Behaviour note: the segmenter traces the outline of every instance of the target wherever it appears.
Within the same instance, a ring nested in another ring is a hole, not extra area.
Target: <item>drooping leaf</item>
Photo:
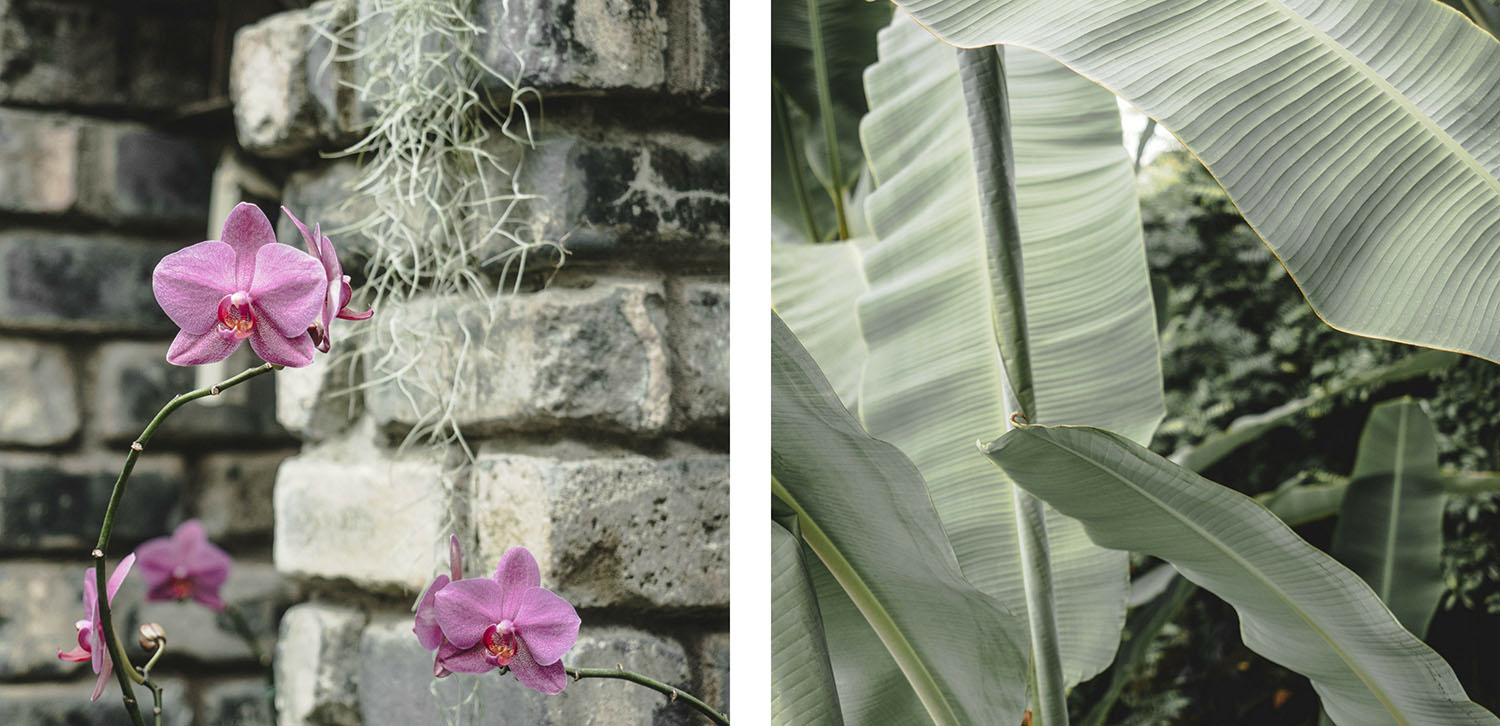
[[[1402,626],[1359,576],[1310,545],[1253,500],[1203,478],[1118,435],[1093,428],[1032,426],[1008,432],[987,447],[987,454],[1017,482],[1064,513],[1082,520],[1093,540],[1102,546],[1143,552],[1168,561],[1186,578],[1221,597],[1238,611],[1245,645],[1271,660],[1309,677],[1335,723],[1351,726],[1382,726],[1388,724],[1500,724],[1500,720],[1469,700],[1449,665]]]
[[[925,478],[967,578],[1018,614],[1026,612],[1011,491],[1002,473],[973,454],[974,442],[1006,421],[999,357],[990,314],[992,299],[956,55],[907,18],[899,16],[880,36],[880,61],[865,74],[871,110],[860,129],[878,185],[866,204],[877,243],[865,250],[864,268],[870,289],[858,304],[861,328],[870,350],[861,387],[860,418],[873,434],[895,444],[912,459]],[[1163,413],[1153,313],[1130,164],[1122,145],[1118,110],[1113,96],[1035,53],[1007,51],[1028,324],[1037,413],[1042,421],[1098,424],[1148,439]],[[1075,521],[1047,516],[1065,680],[1079,682],[1107,666],[1117,646],[1127,577],[1124,554],[1094,548]]]
[[[968,48],[1005,42],[1040,50],[1110,89],[1169,129],[1207,166],[1292,276],[1320,317],[1342,331],[1500,359],[1500,247],[1493,242],[1500,233],[1500,43],[1451,9],[1430,0],[1307,2],[1268,0],[900,0],[899,5],[948,42]]]
[[[861,265],[860,245],[867,244],[868,239],[822,244],[798,244],[772,243],[772,306],[813,357],[828,378],[847,409],[856,410],[859,383],[866,356],[865,344],[855,315],[855,300],[867,290]]]
[[[1443,591],[1440,559],[1443,540],[1444,493],[1438,462],[1436,430],[1417,402],[1403,399],[1383,403],[1374,407],[1361,435],[1356,460],[1334,534],[1330,553],[1362,577],[1409,631],[1423,637]]]
[[[870,437],[842,406],[814,362],[787,327],[772,314],[772,493],[797,514],[802,536],[885,647],[887,659],[895,662],[932,720],[939,724],[1019,723],[1025,704],[1024,623],[963,578],[918,471],[896,447]],[[845,688],[837,655],[833,656],[847,723],[870,723],[849,716],[864,706],[852,702],[858,687]],[[841,643],[830,637],[830,649],[837,650]],[[830,636],[840,629],[826,624]]]
[[[772,599],[771,688],[771,718],[774,726],[842,726],[842,720],[820,612],[811,580],[803,559],[802,543],[798,537],[779,524],[771,522]]]

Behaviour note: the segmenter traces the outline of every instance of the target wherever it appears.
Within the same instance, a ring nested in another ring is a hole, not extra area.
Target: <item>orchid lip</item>
[[[482,643],[485,649],[484,657],[487,663],[498,666],[507,666],[514,658],[516,654],[516,639],[513,622],[503,619],[500,623],[487,627],[482,636]]]
[[[249,337],[256,323],[250,295],[243,291],[238,291],[222,298],[219,303],[217,313],[218,324],[216,331],[222,339],[239,341]]]

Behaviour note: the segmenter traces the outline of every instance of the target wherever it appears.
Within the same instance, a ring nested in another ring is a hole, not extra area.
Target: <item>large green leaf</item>
[[[1024,708],[1026,659],[1021,646],[1025,624],[963,578],[917,468],[895,447],[870,437],[844,409],[811,358],[777,316],[772,317],[772,493],[797,514],[803,538],[839,584],[905,676],[931,719],[938,724],[1019,723]],[[839,690],[849,723],[869,723],[849,717],[857,688],[846,689],[840,679]],[[838,649],[840,642],[830,637],[830,649]]]
[[[1008,432],[986,448],[988,455],[1020,484],[1064,513],[1082,520],[1093,540],[1103,546],[1142,552],[1167,560],[1188,579],[1221,597],[1238,611],[1245,645],[1275,662],[1309,677],[1335,723],[1355,726],[1500,724],[1499,720],[1468,699],[1449,665],[1402,626],[1360,577],[1309,544],[1252,499],[1200,477],[1116,434],[1091,428],[1032,426]]]
[[[1360,437],[1356,461],[1329,552],[1364,578],[1408,630],[1419,636],[1424,635],[1443,590],[1440,560],[1443,538],[1444,491],[1438,463],[1436,430],[1417,402],[1402,399],[1383,403],[1373,409]]]
[[[802,544],[798,537],[779,524],[771,522],[772,571],[771,594],[772,619],[771,680],[771,718],[774,725],[842,726],[838,698],[816,595],[803,558]]]
[[[1344,331],[1500,359],[1500,245],[1494,243],[1500,233],[1500,44],[1453,10],[1429,0],[902,0],[898,4],[945,40],[966,47],[1003,43],[1038,49],[1109,88],[1172,131],[1218,178],[1248,221],[1286,267],[1322,319]]]
[[[867,290],[861,267],[860,245],[869,241],[868,240],[805,245],[772,242],[772,306],[817,362],[847,408],[855,411],[860,378],[865,360],[865,344],[855,317],[855,300]]]
[[[1002,474],[973,453],[976,439],[1003,426],[1006,418],[999,357],[990,314],[992,300],[957,56],[907,18],[899,16],[880,36],[880,61],[865,74],[871,111],[860,129],[878,185],[865,204],[878,242],[865,249],[864,270],[871,290],[858,301],[860,325],[869,349],[858,412],[871,433],[902,448],[924,476],[966,576],[1018,614],[1026,609],[1010,486]],[[1119,114],[1112,96],[1036,53],[1007,53],[1025,275],[1026,308],[1037,414],[1043,422],[1095,423],[1147,440],[1163,413],[1154,319],[1129,160],[1120,142]],[[1074,683],[1100,671],[1112,659],[1124,617],[1125,555],[1093,547],[1076,522],[1053,515],[1047,521],[1065,678]]]

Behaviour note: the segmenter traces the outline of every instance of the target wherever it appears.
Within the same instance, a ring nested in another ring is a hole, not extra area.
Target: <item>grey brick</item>
[[[296,172],[287,177],[281,201],[310,228],[316,223],[321,224],[323,232],[332,239],[345,269],[351,271],[362,269],[374,246],[374,241],[365,235],[338,231],[342,228],[375,214],[372,201],[354,193],[353,185],[359,174],[359,166],[354,160],[341,159]],[[276,220],[279,241],[304,249],[304,240],[290,219],[283,214]]]
[[[87,384],[93,407],[88,425],[104,440],[127,443],[134,440],[148,423],[173,396],[213,384],[260,362],[245,344],[221,366],[222,374],[211,372],[209,368],[173,366],[164,360],[170,341],[153,342],[112,342],[100,346],[92,366],[93,374]],[[180,448],[186,445],[208,441],[232,440],[238,443],[289,440],[276,421],[275,378],[279,373],[264,374],[214,396],[193,401],[175,410],[158,430],[149,447],[153,450]],[[202,374],[210,374],[211,380],[202,379]]]
[[[478,12],[479,22],[489,31],[481,37],[480,52],[486,63],[503,77],[544,91],[599,90],[661,91],[666,89],[667,75],[668,22],[659,0],[531,0],[507,3],[502,0],[480,0]]]
[[[5,402],[0,409],[0,444],[44,446],[66,443],[79,428],[79,416],[74,369],[65,349],[58,345],[35,342],[21,339],[0,337],[0,388],[0,401]]]
[[[116,457],[104,453],[64,457],[35,454],[0,454],[0,551],[72,549],[84,556],[96,542],[102,517],[127,452],[122,448]],[[112,558],[138,541],[170,532],[173,525],[181,519],[181,503],[185,486],[182,463],[174,457],[158,454],[139,460],[129,481],[129,491],[114,525]]]
[[[287,429],[308,440],[323,440],[346,430],[364,411],[363,392],[351,389],[361,380],[358,375],[359,359],[336,359],[319,355],[311,365],[298,369],[285,369],[277,373],[276,409],[278,421]],[[341,327],[349,323],[334,323]]]
[[[688,279],[673,285],[670,305],[672,340],[675,366],[674,393],[683,428],[710,428],[727,429],[730,411],[730,287],[727,281]]]
[[[665,342],[665,317],[662,288],[659,280],[602,280],[588,289],[551,288],[535,293],[501,297],[492,319],[485,305],[455,298],[426,299],[381,311],[383,328],[403,332],[399,342],[382,335],[366,354],[367,376],[380,379],[375,363],[395,345],[399,359],[417,362],[404,379],[405,389],[391,381],[366,389],[366,408],[378,423],[408,426],[431,419],[432,412],[448,407],[447,394],[460,381],[452,416],[466,433],[549,429],[559,425],[596,427],[641,436],[654,436],[669,424],[671,386]]]
[[[231,680],[220,681],[198,687],[201,701],[198,723],[220,726],[269,726],[275,723],[275,715],[268,694],[268,684],[264,678],[240,678]]]
[[[661,460],[632,456],[567,459],[506,453],[484,448],[476,462],[471,520],[477,535],[479,563],[495,563],[510,546],[525,545],[537,558],[546,584],[580,607],[616,606],[637,609],[724,607],[729,603],[729,473],[727,456],[703,454]]]
[[[112,678],[97,703],[89,700],[96,680],[91,672],[84,677],[68,683],[31,683],[0,686],[0,704],[4,705],[5,723],[20,726],[48,726],[65,724],[69,726],[117,726],[130,723],[121,705],[119,687]],[[165,726],[186,726],[194,722],[184,682],[174,678],[154,678],[163,689],[163,722]],[[150,722],[151,692],[142,686],[134,686],[136,698],[144,703],[143,713]]]
[[[168,637],[168,654],[176,663],[183,660],[217,664],[254,662],[251,650],[238,633],[228,615],[217,613],[196,602],[146,602],[145,597],[145,581],[132,575],[118,593],[117,620],[123,633],[133,634],[125,640],[128,652],[139,663],[149,655],[138,644],[134,635],[141,624],[150,622],[162,625]],[[292,602],[293,590],[270,564],[240,560],[235,563],[221,593],[223,599],[242,613],[251,631],[256,634],[263,654],[269,656],[277,636],[277,624],[281,614]]]
[[[0,328],[62,332],[125,334],[175,333],[175,327],[158,306],[151,289],[151,274],[157,262],[165,255],[180,249],[182,245],[145,242],[108,237],[91,238],[67,234],[31,231],[0,232]]]
[[[74,117],[6,109],[0,111],[0,164],[7,172],[0,175],[0,203],[6,211],[28,213],[62,214],[77,204],[81,125]]]
[[[697,645],[699,676],[702,692],[698,694],[707,704],[723,712],[730,712],[730,633],[725,632],[710,634],[700,639]]]
[[[88,665],[63,661],[56,657],[58,650],[69,650],[76,645],[75,621],[82,616],[82,585],[88,563],[70,564],[12,561],[0,563],[0,680],[54,678],[88,671]]]
[[[273,528],[273,490],[277,469],[290,453],[284,450],[266,453],[216,453],[205,456],[198,462],[195,480],[197,493],[193,515],[200,519],[209,537],[213,538],[270,535]]]
[[[358,726],[360,691],[358,687],[360,636],[366,618],[357,610],[308,602],[291,608],[282,619],[276,659],[276,708],[280,726],[301,726],[306,723],[330,726]]]
[[[252,25],[245,26],[236,33],[230,73],[230,82],[238,140],[246,150],[265,156],[289,157],[329,143],[339,137],[338,116],[339,97],[350,92],[340,82],[345,79],[344,63],[331,61],[332,43],[316,29],[330,30],[344,21],[337,4],[325,1],[311,8],[278,13]]]

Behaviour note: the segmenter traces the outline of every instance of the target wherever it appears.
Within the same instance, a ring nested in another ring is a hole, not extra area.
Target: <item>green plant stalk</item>
[[[887,610],[839,550],[791,493],[774,476],[771,481],[772,494],[796,514],[803,539],[836,579],[887,649],[936,726],[956,726],[960,721],[916,649],[895,624]]]
[[[775,122],[781,136],[790,174],[790,180],[806,225],[810,241],[817,242],[821,240],[801,172],[801,160],[792,131],[789,112],[786,105],[786,93],[779,83],[773,78],[772,85],[773,111]]]
[[[830,183],[828,191],[834,205],[838,228],[839,239],[849,239],[850,233],[842,194],[843,174],[839,156],[837,131],[835,127],[827,60],[821,25],[820,0],[807,0],[807,5],[812,46],[815,81],[818,95],[822,129],[828,156]]]
[[[1109,683],[1105,692],[1094,704],[1083,718],[1081,726],[1105,726],[1109,714],[1127,684],[1134,679],[1136,669],[1146,655],[1150,645],[1166,624],[1170,622],[1198,589],[1196,585],[1179,575],[1165,592],[1140,609],[1149,611],[1149,615],[1141,620],[1140,626],[1131,628],[1130,640],[1124,644],[1111,669]]]
[[[962,84],[968,116],[992,289],[992,321],[1004,368],[1006,404],[1012,415],[1035,421],[1036,414],[1024,293],[1024,278],[1008,97],[1001,46],[957,50]],[[1066,682],[1063,677],[1044,503],[1026,491],[1013,485],[1012,490],[1032,651],[1033,726],[1067,726]],[[1014,421],[1006,420],[1006,431],[1014,426]]]
[[[565,668],[566,673],[576,681],[585,678],[601,678],[626,680],[652,689],[667,696],[673,701],[682,700],[704,715],[713,722],[722,726],[729,726],[729,721],[726,715],[712,708],[700,699],[670,685],[637,673],[618,668],[614,669],[600,668],[570,668]]]
[[[190,401],[219,393],[252,378],[278,368],[272,364],[267,363],[246,370],[220,383],[175,396],[155,416],[132,444],[121,472],[115,484],[104,516],[96,546],[91,555],[95,564],[97,599],[97,607],[103,630],[103,639],[115,668],[116,678],[121,689],[124,706],[135,726],[146,726],[130,683],[144,680],[126,657],[115,631],[109,607],[106,568],[106,557],[115,516],[124,493],[126,484],[138,458],[156,431],[170,414]]]

